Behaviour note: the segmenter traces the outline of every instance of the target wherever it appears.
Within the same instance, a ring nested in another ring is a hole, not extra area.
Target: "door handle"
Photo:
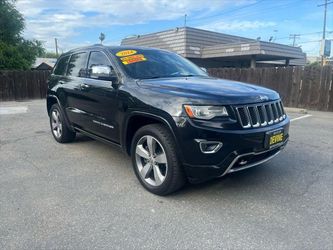
[[[80,84],[80,88],[82,89],[86,89],[90,87],[89,86],[88,84]]]

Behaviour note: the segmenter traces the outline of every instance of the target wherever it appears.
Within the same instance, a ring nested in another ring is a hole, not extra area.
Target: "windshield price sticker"
[[[120,51],[116,53],[116,56],[121,57],[133,55],[137,53],[137,51],[135,50],[122,50],[124,51]]]
[[[144,56],[143,54],[139,54],[135,55],[132,55],[120,58],[123,64],[126,65],[138,62],[145,61],[147,60]]]

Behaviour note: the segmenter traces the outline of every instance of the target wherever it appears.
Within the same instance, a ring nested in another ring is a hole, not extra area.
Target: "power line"
[[[223,15],[231,13],[237,11],[253,6],[258,4],[264,1],[265,0],[261,0],[259,1],[258,1],[254,3],[247,5],[237,8],[227,11],[217,14],[219,15]]]
[[[288,36],[284,37],[277,38],[273,41],[279,40],[290,39],[288,40],[293,39],[293,46],[295,46],[296,45],[296,39],[302,40],[302,38],[300,37],[314,34],[318,34],[318,35],[322,33],[321,31],[319,32],[314,32],[298,34],[291,34],[287,37]],[[310,40],[312,41],[297,42],[299,44],[307,43],[312,42],[319,42],[322,40]],[[333,31],[328,31],[325,33],[332,34],[333,34]]]
[[[260,1],[237,8],[219,13],[215,15],[210,15],[209,17],[195,18],[191,19],[191,23],[200,21],[201,22],[210,20],[220,16],[224,16],[227,14],[229,14],[235,12],[240,11],[246,8],[251,7],[260,3],[262,3],[265,1],[267,2],[267,0],[261,0]],[[247,16],[253,14],[257,15],[262,13],[254,12],[247,12],[249,13],[237,14],[237,13],[231,17],[234,19],[240,17]],[[269,10],[270,9],[274,9],[274,10],[280,7],[285,7],[291,4],[292,4],[296,3],[294,2],[292,3],[287,3],[279,4],[275,6],[270,6]],[[298,0],[297,2],[302,1],[304,0]],[[261,11],[265,10],[265,8],[260,10]]]
[[[284,8],[289,6],[291,5],[295,5],[295,3],[300,2],[305,0],[294,0],[296,1],[291,1],[287,3],[283,2],[277,2],[278,4],[271,6],[264,6],[264,8],[258,9],[255,11],[237,13],[234,15],[232,15],[232,19],[235,19],[239,17],[242,18],[249,16],[256,15],[262,15],[263,13],[265,14],[269,12],[268,10],[271,10],[276,11],[276,9]],[[212,15],[212,16],[206,18],[202,18],[194,19],[195,21],[199,21],[211,19],[222,15],[229,14],[229,11],[226,12],[223,12],[216,15]],[[264,1],[259,1],[251,5],[247,5],[247,7],[254,6],[252,5],[258,4],[263,2]],[[230,12],[233,12],[238,11],[243,9],[244,8],[240,8],[236,9],[230,10]]]
[[[209,19],[223,15],[233,13],[233,12],[241,10],[246,8],[251,7],[265,1],[266,0],[260,0],[254,3],[243,6],[238,8],[232,9],[231,10],[216,14],[217,15],[212,15],[208,17],[204,18],[199,18],[195,19],[195,18],[192,20],[196,20],[194,21]]]
[[[263,8],[253,12],[245,13],[238,13],[239,17],[246,17],[254,15],[260,15],[268,13],[269,13],[272,9],[274,13],[277,9],[282,9],[290,6],[291,5],[295,5],[295,3],[302,1],[304,0],[299,0],[297,1],[293,1],[286,3],[281,3],[281,2],[276,5],[271,6],[267,6],[267,8]],[[235,18],[235,16],[232,17]],[[236,18],[238,17],[237,15]]]
[[[299,44],[312,43],[317,43],[321,41],[322,40],[311,40],[309,41],[299,42]]]
[[[310,40],[296,43],[299,45],[307,43],[317,43],[321,42],[321,39],[317,40]],[[326,39],[329,40],[333,40],[333,39]]]
[[[323,31],[319,31],[317,32],[303,33],[299,33],[300,36],[304,36],[316,34],[321,34],[322,32]],[[290,35],[285,37],[280,37],[276,38],[276,40],[289,39],[290,37]],[[333,32],[333,31],[329,31],[326,33],[330,33]]]

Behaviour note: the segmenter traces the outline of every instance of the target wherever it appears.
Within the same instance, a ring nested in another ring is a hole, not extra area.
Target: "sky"
[[[187,15],[186,22],[187,26],[256,39],[260,37],[262,41],[267,41],[271,38],[274,42],[290,45],[294,43],[289,34],[299,34],[296,40],[296,45],[301,47],[308,56],[318,56],[323,27],[324,7],[317,7],[325,0],[17,0],[16,5],[18,9],[25,17],[26,27],[23,36],[28,39],[37,39],[42,41],[46,49],[51,52],[55,51],[54,37],[58,39],[58,43],[61,53],[76,47],[98,43],[99,34],[103,32],[106,36],[104,45],[119,45],[122,39],[129,36],[145,34],[184,26],[184,16]],[[333,4],[328,5],[327,19],[326,38],[333,39]]]

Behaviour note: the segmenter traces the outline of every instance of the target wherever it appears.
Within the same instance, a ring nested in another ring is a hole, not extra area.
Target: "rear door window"
[[[88,65],[88,77],[90,77],[90,71],[92,66],[96,66],[103,65],[112,67],[112,66],[109,60],[105,54],[99,51],[92,51],[90,54]]]
[[[67,75],[70,76],[81,77],[85,77],[87,60],[87,55],[89,55],[85,52],[80,53],[72,54],[72,55],[68,64]]]
[[[69,59],[69,55],[67,56],[63,56],[63,57],[59,59],[58,63],[56,65],[53,73],[56,75],[65,75],[67,64]]]
[[[89,70],[92,66],[101,65],[111,66],[110,63],[110,62],[104,53],[98,51],[95,51],[91,52],[89,60],[88,68]]]

